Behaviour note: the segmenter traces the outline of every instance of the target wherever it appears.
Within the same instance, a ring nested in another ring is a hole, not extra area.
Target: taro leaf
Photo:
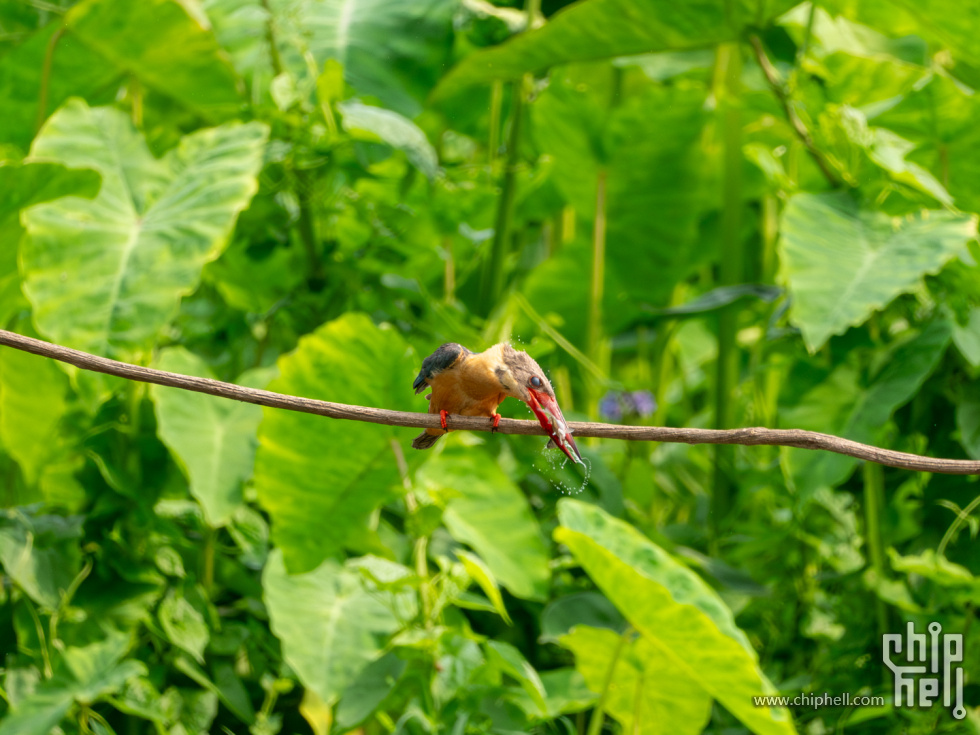
[[[190,492],[202,505],[208,524],[213,527],[224,526],[242,501],[242,483],[251,475],[254,459],[257,429],[262,417],[260,406],[154,385],[149,389],[155,405],[160,438],[185,468],[190,480]],[[156,367],[166,371],[208,378],[214,378],[204,361],[182,348],[169,348],[160,354]],[[238,383],[261,389],[270,377],[267,372],[258,374],[253,372],[242,376]]]
[[[975,460],[980,460],[980,400],[974,394],[957,402],[956,409],[956,422],[959,433],[959,440],[969,456]]]
[[[629,638],[611,630],[578,625],[560,640],[561,645],[574,652],[576,667],[591,690],[597,693],[605,692],[604,709],[621,724],[624,732],[654,735],[669,733],[697,735],[702,732],[711,714],[712,697],[684,670],[674,666],[671,655],[642,636]]]
[[[69,169],[59,164],[0,162],[0,324],[6,324],[12,314],[28,305],[21,292],[17,261],[19,242],[23,232],[20,222],[20,211],[26,207],[70,195],[91,198],[97,194],[100,184],[100,177],[95,171]],[[0,74],[4,62],[0,59]]]
[[[563,714],[578,712],[594,707],[598,698],[587,685],[584,678],[575,668],[567,668],[555,669],[541,673],[540,679],[544,687],[547,718],[554,719]],[[512,700],[530,717],[541,718],[540,709],[533,698],[523,690],[519,692],[510,692],[507,697]]]
[[[852,366],[845,364],[839,367],[795,405],[781,412],[781,420],[789,426],[833,434],[864,443],[875,444],[878,435],[896,409],[908,402],[918,391],[942,358],[951,339],[952,329],[950,322],[939,320],[927,326],[922,333],[897,348],[883,369],[866,388],[857,383]],[[809,494],[821,487],[833,487],[844,481],[858,464],[858,459],[834,453],[799,449],[786,449],[782,457],[786,468],[793,476],[798,492]]]
[[[158,614],[161,627],[169,640],[180,649],[190,654],[200,663],[204,662],[203,654],[210,638],[210,631],[204,617],[185,596],[172,589],[160,603]]]
[[[586,591],[559,598],[550,602],[541,614],[541,640],[549,642],[557,642],[560,637],[570,632],[575,626],[584,625],[608,629],[620,634],[625,629],[626,623],[621,614],[607,598],[595,591]]]
[[[305,687],[310,688],[323,702],[334,703],[368,664],[379,656],[389,635],[401,625],[390,610],[364,587],[361,574],[344,568],[330,559],[312,571],[297,575],[287,575],[280,550],[271,553],[263,574],[264,599],[269,611],[271,628],[282,644],[284,661],[294,670]]]
[[[3,101],[3,114],[0,118],[0,142],[13,144],[23,151],[28,148],[37,131],[40,103],[40,90],[46,87],[41,80],[47,78],[47,110],[41,111],[45,116],[72,96],[80,96],[97,103],[110,103],[115,95],[115,83],[122,75],[123,71],[110,61],[86,45],[70,38],[68,34],[61,35],[63,23],[53,22],[38,31],[16,48],[0,58],[0,97]],[[45,74],[45,60],[57,32],[61,37],[54,43],[50,69]]]
[[[344,691],[336,711],[336,724],[343,729],[352,728],[367,719],[391,692],[405,668],[407,664],[393,652],[390,652],[367,665]]]
[[[486,642],[487,661],[502,673],[518,682],[521,688],[531,699],[539,709],[540,714],[545,715],[547,711],[546,697],[544,686],[537,672],[525,658],[518,649],[507,643],[491,639]]]
[[[56,440],[58,426],[67,409],[68,378],[54,361],[14,349],[0,350],[0,443],[20,466],[27,483],[33,485],[59,448]]]
[[[275,25],[279,56],[285,71],[298,80],[297,88],[314,89],[317,76],[328,60],[335,60],[342,66],[345,79],[359,93],[376,97],[387,107],[414,118],[445,64],[452,45],[452,18],[456,3],[440,0],[268,0]],[[275,73],[269,56],[266,32],[267,16],[259,0],[205,0],[204,6],[215,27],[216,35],[230,52],[239,72],[251,80],[253,89],[267,89]]]
[[[678,3],[665,0],[582,0],[557,13],[542,28],[521,34],[502,44],[469,55],[440,81],[436,94],[442,96],[453,95],[468,85],[485,84],[494,79],[515,78],[526,72],[540,72],[555,65],[660,51],[698,49],[737,38],[739,22],[750,22],[760,25],[784,12],[796,3],[789,0],[767,3],[764,12],[758,12],[758,4],[745,0],[731,4],[734,24],[725,20],[729,4],[719,0],[702,0]]]
[[[478,584],[492,604],[493,608],[504,620],[508,625],[512,624],[503,601],[497,582],[488,566],[477,555],[461,550],[456,550],[455,554],[462,563],[470,577]]]
[[[461,447],[453,445],[428,461],[418,472],[417,479],[429,491],[448,499],[443,517],[445,526],[456,540],[469,545],[478,553],[500,583],[518,598],[542,600],[546,598],[550,572],[548,568],[548,553],[543,536],[522,492],[504,473],[488,454],[473,447]]]
[[[51,611],[58,607],[63,593],[67,590],[81,566],[81,557],[77,542],[82,536],[83,516],[27,515],[22,508],[0,512],[0,561],[6,574],[34,601]]]
[[[557,507],[561,525],[555,532],[555,539],[567,546],[592,579],[641,635],[662,653],[669,663],[660,669],[664,677],[683,676],[721,703],[748,728],[757,733],[790,733],[795,732],[785,709],[753,707],[752,696],[771,694],[775,691],[759,667],[757,656],[744,634],[735,624],[732,614],[715,592],[696,575],[628,524],[610,516],[599,508],[569,499],[561,499]]]
[[[780,244],[782,276],[793,299],[791,313],[793,322],[799,326],[809,351],[816,351],[831,337],[865,321],[872,312],[885,306],[895,297],[916,287],[925,275],[938,272],[947,261],[965,250],[966,243],[976,235],[976,218],[944,211],[929,211],[900,220],[891,218],[880,212],[862,209],[854,198],[846,193],[802,194],[792,196],[784,211]]]
[[[296,572],[312,570],[326,557],[337,554],[345,547],[375,544],[366,524],[374,509],[391,496],[399,478],[392,441],[407,445],[408,431],[379,424],[337,420],[295,412],[265,408],[256,457],[254,481],[260,502],[272,517],[272,540],[282,551],[287,567]],[[270,390],[303,397],[400,410],[412,410],[410,382],[419,367],[407,345],[394,329],[376,327],[366,315],[350,313],[303,337],[295,351],[279,359],[280,377],[269,385]]]
[[[173,0],[144,0],[132,3],[113,0],[83,0],[64,16],[70,39],[78,39],[107,59],[121,71],[161,93],[169,96],[213,122],[220,122],[235,115],[242,103],[237,75],[207,24],[207,20],[191,4]]]
[[[343,115],[343,128],[355,138],[371,141],[380,141],[404,152],[411,163],[430,179],[434,178],[438,172],[438,161],[436,152],[421,129],[411,121],[396,112],[377,107],[365,105],[355,100],[350,100],[338,106]]]
[[[159,160],[152,157],[144,141],[123,112],[110,108],[89,108],[80,100],[71,100],[48,121],[31,148],[34,157],[97,170],[104,179],[98,196],[92,201],[71,197],[30,208],[22,215],[27,231],[21,250],[25,292],[32,303],[38,330],[54,341],[97,354],[126,357],[131,351],[148,347],[177,310],[181,297],[196,288],[204,264],[220,255],[237,216],[255,193],[267,128],[257,123],[227,125],[186,135],[178,147]]]
[[[127,681],[146,674],[146,668],[143,663],[132,659],[121,661],[129,645],[128,635],[121,633],[115,633],[103,641],[80,648],[68,647],[64,652],[64,667],[57,670],[54,677],[40,684],[33,693],[13,707],[0,724],[0,735],[50,735],[67,712],[73,701],[90,704],[105,696],[119,691]]]

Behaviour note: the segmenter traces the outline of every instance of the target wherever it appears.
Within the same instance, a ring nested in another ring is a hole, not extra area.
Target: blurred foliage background
[[[509,339],[547,367],[567,417],[674,426],[760,426],[813,429],[914,453],[980,459],[980,282],[975,213],[980,212],[980,16],[973,5],[939,0],[698,0],[531,0],[523,7],[472,0],[2,0],[0,13],[0,326],[107,357],[309,397],[409,411],[427,407],[409,388],[421,360],[443,341],[479,349]],[[408,448],[414,431],[273,411],[86,373],[10,349],[0,349],[0,733],[371,733],[920,733],[980,731],[977,635],[970,629],[980,594],[976,479],[904,472],[825,453],[767,447],[704,447],[582,440],[591,478],[548,461],[539,438],[454,434],[425,454]],[[894,708],[880,638],[912,622],[966,635],[966,720],[941,705],[919,710]],[[885,707],[762,708],[750,700],[761,692],[883,695]]]

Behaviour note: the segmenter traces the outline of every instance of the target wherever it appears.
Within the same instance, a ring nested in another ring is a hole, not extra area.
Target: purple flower
[[[627,395],[629,396],[637,414],[642,418],[646,418],[652,415],[655,411],[657,407],[657,402],[653,395],[650,391],[640,390]]]
[[[610,390],[600,401],[599,406],[600,415],[608,420],[617,421],[621,419],[623,412],[618,393]]]

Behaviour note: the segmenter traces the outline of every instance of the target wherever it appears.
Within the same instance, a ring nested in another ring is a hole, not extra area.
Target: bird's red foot
[[[497,430],[501,416],[499,413],[493,413],[491,417],[492,417],[492,429],[491,433],[493,433]]]
[[[449,414],[448,410],[440,410],[440,420],[442,428],[448,430],[447,423],[446,419]]]

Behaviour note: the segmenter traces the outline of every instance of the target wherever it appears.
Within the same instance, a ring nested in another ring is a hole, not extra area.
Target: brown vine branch
[[[766,54],[761,41],[758,37],[753,35],[749,39],[755,53],[756,59],[770,87],[780,103],[788,120],[810,155],[820,169],[824,176],[833,188],[838,188],[843,184],[817,147],[811,135],[794,107],[784,82],[781,78],[779,73]]]
[[[0,329],[0,344],[37,355],[57,360],[83,369],[132,380],[182,389],[269,407],[315,414],[331,418],[416,428],[436,428],[440,416],[349,405],[286,395],[203,378],[178,374],[116,361]],[[593,437],[637,441],[649,441],[700,444],[770,445],[829,451],[901,469],[949,474],[967,475],[980,474],[980,461],[933,458],[871,446],[832,435],[796,429],[778,430],[757,427],[725,430],[632,426],[587,422],[571,422],[569,426],[577,437]],[[503,434],[544,435],[544,431],[536,421],[502,419],[497,430]],[[455,430],[491,431],[491,422],[489,418],[452,416],[447,419],[448,427]]]

